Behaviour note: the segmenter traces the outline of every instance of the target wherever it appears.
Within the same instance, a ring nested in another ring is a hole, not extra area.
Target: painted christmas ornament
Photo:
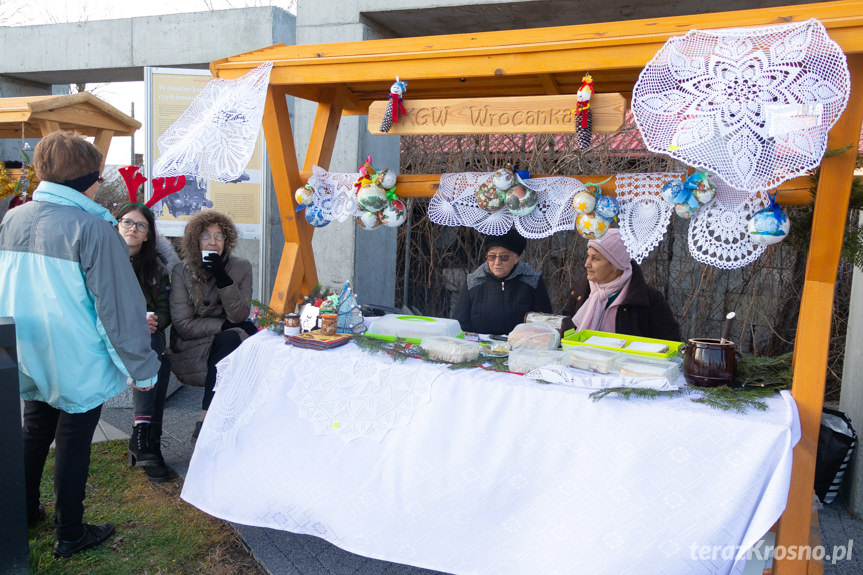
[[[376,212],[382,209],[387,204],[387,198],[385,190],[379,186],[374,184],[365,184],[359,191],[357,195],[360,208],[367,211]]]
[[[685,219],[689,219],[693,217],[698,211],[698,207],[693,205],[689,203],[678,203],[674,205],[675,211],[678,217]]]
[[[382,224],[378,212],[369,212],[363,210],[359,216],[356,219],[358,226],[366,230],[373,230]]]
[[[405,222],[407,216],[405,203],[400,200],[391,200],[379,213],[380,217],[379,217],[381,224],[391,227],[395,227],[399,226]]]
[[[499,190],[492,184],[491,185],[483,183],[479,186],[475,194],[477,205],[482,209],[490,213],[496,212],[504,207],[506,195],[505,191]]]
[[[396,185],[397,177],[396,173],[389,169],[383,169],[376,172],[374,178],[374,183],[385,190],[388,190],[392,188]]]
[[[519,181],[506,192],[506,206],[514,216],[525,216],[533,212],[538,203],[538,195],[536,191],[527,187]]]
[[[507,168],[502,168],[497,170],[493,174],[493,185],[499,190],[507,190],[515,184],[515,179],[513,171]]]
[[[297,189],[295,193],[295,199],[299,205],[308,206],[313,203],[313,196],[316,190],[310,184],[306,184],[302,187]]]
[[[602,218],[608,220],[612,220],[619,214],[620,210],[619,203],[615,197],[602,195],[596,200],[595,213]]]
[[[775,210],[772,206],[761,210],[753,214],[748,223],[748,232],[752,241],[758,244],[766,246],[775,244],[785,239],[790,229],[790,219],[780,210]]]
[[[583,237],[589,240],[601,238],[609,230],[609,222],[594,213],[582,213],[577,216],[575,226],[578,233]]]
[[[660,195],[664,200],[672,204],[677,203],[683,200],[682,194],[684,193],[684,186],[682,182],[678,180],[670,180],[663,185],[661,190]]]
[[[580,214],[586,214],[594,211],[596,204],[596,197],[593,193],[586,191],[580,191],[573,197],[572,204],[575,211]]]
[[[707,174],[703,172],[698,172],[689,177],[684,184],[684,188],[689,189],[692,194],[700,204],[704,204],[708,203],[715,197],[716,189],[712,182],[710,182]]]
[[[322,209],[313,204],[305,207],[305,217],[307,222],[313,226],[318,228],[323,227],[330,223],[325,217]]]

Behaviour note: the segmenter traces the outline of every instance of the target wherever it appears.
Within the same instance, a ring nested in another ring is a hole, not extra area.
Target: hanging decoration
[[[769,195],[769,206],[754,213],[748,222],[747,229],[751,240],[757,244],[767,246],[778,243],[785,239],[790,229],[790,220],[776,201],[776,194],[774,193]]]
[[[585,183],[585,190],[578,193],[573,197],[573,208],[577,214],[575,224],[576,231],[583,237],[589,240],[602,238],[608,230],[613,219],[618,215],[620,208],[617,200],[610,196],[603,196],[600,186],[611,178],[599,183]],[[587,191],[591,188],[595,189],[595,192]]]
[[[303,206],[308,206],[313,203],[313,199],[315,192],[314,186],[310,183],[306,183],[305,185],[297,189],[295,193],[295,199],[298,205]]]
[[[692,30],[682,37],[671,37],[642,71],[633,91],[632,112],[648,150],[669,155],[687,164],[715,174],[733,188],[753,195],[776,188],[785,181],[804,174],[818,165],[826,149],[827,133],[843,112],[849,98],[850,80],[845,54],[819,21],[813,19],[803,22],[761,27],[718,30]]]
[[[266,62],[236,80],[212,79],[193,100],[177,121],[172,124],[158,140],[160,155],[153,167],[153,174],[158,177],[178,176],[182,175],[220,182],[233,182],[241,177],[254,152],[261,126],[269,78],[273,63]]]
[[[616,178],[616,188],[617,198],[620,204],[619,225],[622,239],[633,259],[640,264],[652,250],[656,248],[665,236],[674,209],[673,205],[661,198],[661,188],[672,179],[681,184],[682,173],[636,173],[634,174],[618,174]]]
[[[711,202],[715,195],[715,186],[710,182],[707,173],[698,172],[688,177],[684,183],[677,179],[673,179],[667,182],[662,186],[661,197],[674,206],[675,214],[684,219],[690,219],[697,213],[701,205]]]
[[[399,114],[404,115],[406,111],[402,102],[404,94],[407,88],[408,81],[400,81],[397,75],[395,83],[390,88],[389,101],[380,126],[380,132],[388,133],[394,123],[398,123],[399,119]]]
[[[360,227],[366,230],[372,230],[381,226],[390,227],[397,227],[406,221],[407,209],[403,201],[398,198],[396,191],[397,174],[389,168],[375,171],[372,165],[372,157],[368,156],[367,160],[359,169],[359,177],[354,185],[357,190],[357,201],[360,209],[357,215],[357,222]]]
[[[594,92],[594,83],[591,75],[587,73],[583,77],[581,86],[576,93],[577,103],[576,107],[573,111],[573,115],[579,148],[583,150],[589,149],[591,143],[592,133],[592,113],[590,107],[590,102]]]
[[[722,181],[716,181],[717,196],[712,202],[700,209],[690,222],[688,232],[688,242],[690,254],[697,261],[723,269],[736,269],[748,265],[757,259],[764,251],[764,246],[754,242],[748,231],[748,222],[751,216],[769,203],[766,191],[753,194],[733,190]]]

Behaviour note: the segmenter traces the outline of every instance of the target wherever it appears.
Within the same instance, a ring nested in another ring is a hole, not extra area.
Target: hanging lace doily
[[[357,349],[345,349],[343,353],[333,354],[303,350],[299,363],[294,370],[295,382],[288,395],[297,406],[300,417],[309,421],[316,435],[336,435],[346,442],[362,437],[380,442],[390,429],[408,424],[416,410],[430,401],[433,377],[416,367],[392,362],[384,363]]]
[[[691,256],[699,262],[723,269],[734,269],[746,266],[756,260],[763,252],[765,247],[752,241],[748,232],[748,221],[752,214],[770,203],[766,192],[751,194],[732,189],[721,181],[716,181],[716,198],[710,203],[702,207],[690,222],[688,230],[688,243]]]
[[[528,179],[523,183],[537,192],[538,202],[536,208],[527,216],[514,216],[505,208],[489,214],[477,205],[475,193],[480,184],[491,182],[492,174],[487,171],[442,174],[438,190],[430,201],[428,209],[429,220],[440,225],[472,227],[481,233],[488,235],[503,235],[514,225],[523,237],[533,239],[547,237],[558,231],[573,230],[575,214],[571,204],[572,197],[578,192],[587,189],[581,182],[573,178],[557,177]]]
[[[221,182],[231,182],[241,177],[254,152],[261,125],[272,62],[267,62],[236,80],[212,79],[194,99],[178,120],[174,122],[158,140],[160,156],[153,166],[153,177],[162,177],[183,175]]]
[[[813,19],[806,22],[765,27],[708,31],[694,30],[681,37],[670,38],[642,71],[633,91],[632,111],[646,145],[653,152],[668,154],[688,164],[713,171],[734,188],[751,191],[767,191],[816,167],[824,154],[828,132],[844,110],[849,96],[850,84],[846,58],[841,49],[827,34],[823,24]]]
[[[629,252],[631,258],[640,264],[643,260],[664,238],[675,207],[660,196],[662,186],[668,181],[674,179],[682,180],[684,174],[676,173],[638,173],[634,174],[617,174],[616,185],[617,198],[620,206],[619,221],[621,237]]]
[[[356,192],[354,185],[360,177],[360,173],[331,173],[316,165],[313,168],[313,175],[309,182],[315,189],[312,202],[320,207],[326,220],[343,222],[350,218],[360,215]]]

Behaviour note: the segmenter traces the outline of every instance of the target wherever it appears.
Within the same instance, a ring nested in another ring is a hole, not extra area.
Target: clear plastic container
[[[672,360],[660,360],[648,358],[625,356],[617,360],[615,368],[620,377],[664,377],[670,382],[676,381],[680,375],[680,363]]]
[[[439,336],[425,337],[422,342],[421,347],[427,351],[432,359],[454,363],[461,363],[475,360],[479,357],[480,351],[480,345],[476,342],[466,340],[452,337]]]
[[[454,319],[392,314],[387,314],[375,320],[369,327],[365,334],[366,336],[375,337],[379,339],[392,340],[398,337],[417,343],[428,337],[437,336],[455,337],[463,335],[459,322]]]
[[[535,350],[517,349],[510,352],[508,360],[508,366],[510,371],[523,374],[537,368],[552,365],[568,366],[568,352],[557,350]]]
[[[509,335],[507,341],[513,350],[521,349],[536,350],[552,350],[557,349],[560,343],[560,334],[553,326],[545,322],[536,322],[532,323],[525,323],[516,325]]]
[[[566,350],[569,362],[568,365],[575,368],[598,373],[605,374],[616,372],[616,362],[624,356],[620,353],[600,349],[592,348],[588,346],[576,346]]]

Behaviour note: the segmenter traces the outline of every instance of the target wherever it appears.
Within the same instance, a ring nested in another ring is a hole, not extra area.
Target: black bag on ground
[[[843,412],[825,408],[822,414],[816,460],[814,488],[816,494],[823,504],[830,504],[835,499],[851,458],[857,437],[850,420]]]

